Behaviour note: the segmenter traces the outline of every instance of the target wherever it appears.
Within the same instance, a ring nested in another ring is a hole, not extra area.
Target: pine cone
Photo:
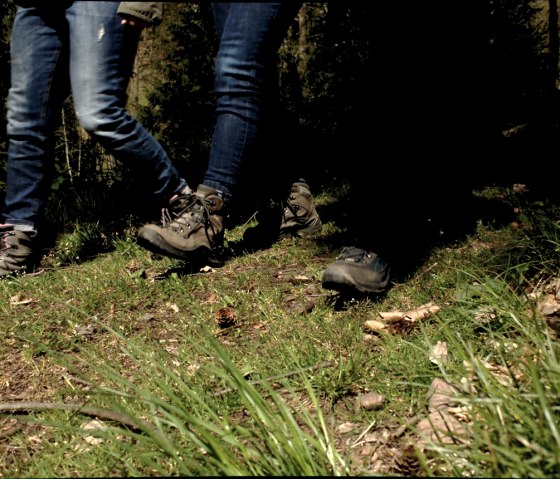
[[[412,444],[408,444],[401,449],[399,454],[397,454],[394,460],[394,466],[398,474],[402,474],[404,476],[418,476],[422,469],[414,448]]]

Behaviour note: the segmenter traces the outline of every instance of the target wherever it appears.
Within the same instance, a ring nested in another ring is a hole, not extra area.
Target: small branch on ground
[[[149,430],[158,433],[152,424],[144,420],[133,418],[118,412],[100,408],[86,406],[78,404],[41,402],[32,401],[30,402],[24,402],[0,403],[0,413],[4,412],[9,413],[16,413],[38,411],[43,411],[62,410],[75,412],[100,419],[115,421],[137,431],[142,430]]]

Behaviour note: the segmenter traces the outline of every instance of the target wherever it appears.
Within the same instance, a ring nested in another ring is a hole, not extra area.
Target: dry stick
[[[84,415],[117,422],[130,427],[135,430],[140,430],[144,428],[151,431],[158,436],[163,437],[159,431],[150,423],[141,419],[134,419],[121,413],[105,409],[84,406],[77,404],[41,402],[32,401],[30,402],[21,402],[17,403],[13,402],[0,403],[0,412],[25,412],[34,411],[63,410],[74,411]],[[326,361],[308,367],[260,380],[250,381],[250,385],[256,385],[293,376],[309,370],[315,370],[330,367],[336,364],[334,361]],[[219,397],[235,390],[232,388],[226,388],[212,394],[213,397]],[[15,433],[21,428],[14,428],[13,430],[4,432],[0,437],[6,437]],[[81,383],[86,381],[79,380]]]
[[[33,401],[29,402],[0,403],[0,412],[20,412],[58,410],[74,411],[85,415],[102,419],[115,421],[136,430],[140,430],[144,428],[158,434],[160,434],[151,423],[141,419],[134,419],[121,413],[105,409],[85,406],[79,404],[40,402]]]
[[[353,448],[357,446],[357,445],[361,445],[365,442],[361,442],[361,441],[364,437],[371,429],[374,425],[375,425],[376,421],[375,418],[369,425],[359,436],[350,447]]]

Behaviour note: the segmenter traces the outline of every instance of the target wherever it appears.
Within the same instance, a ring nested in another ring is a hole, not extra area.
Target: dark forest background
[[[384,208],[389,204],[417,202],[450,204],[446,195],[494,184],[524,183],[547,196],[555,196],[556,188],[560,109],[559,96],[558,6],[556,0],[475,0],[467,2],[331,2],[303,4],[280,50],[278,83],[283,112],[276,133],[244,179],[248,191],[255,182],[265,182],[279,171],[306,177],[316,192],[348,181],[357,192],[367,192],[356,200]],[[217,45],[209,3],[167,2],[164,24],[144,32],[130,86],[129,109],[160,140],[179,169],[195,184],[204,173],[213,125],[213,60]],[[58,134],[51,215],[68,224],[78,212],[71,209],[68,193],[87,203],[88,195],[110,202],[112,212],[146,206],[135,192],[142,180],[92,142],[77,125],[70,100],[66,104]],[[1,2],[0,96],[5,100],[9,86],[9,36],[15,8],[11,0]],[[4,100],[0,130],[0,191],[4,188],[7,146]]]

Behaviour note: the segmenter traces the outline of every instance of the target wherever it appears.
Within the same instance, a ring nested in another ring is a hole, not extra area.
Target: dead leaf
[[[97,446],[104,442],[103,438],[90,435],[84,435],[83,440],[87,445],[82,444],[78,444],[73,448],[77,452],[84,453],[89,451],[91,448],[87,446]],[[101,421],[95,419],[88,422],[80,427],[84,430],[103,430],[107,429],[106,425]]]
[[[512,385],[514,380],[519,381],[524,377],[523,372],[517,367],[512,367],[508,368],[504,366],[487,362],[487,361],[477,361],[477,365],[468,361],[464,361],[463,363],[471,375],[470,382],[475,381],[477,377],[476,370],[483,367],[502,385],[508,387]]]
[[[203,303],[204,304],[215,304],[217,301],[217,294],[213,292],[209,294],[208,295],[206,299]]]
[[[544,301],[538,303],[537,307],[540,312],[545,316],[549,316],[554,314],[560,310],[560,303],[556,299],[555,295],[549,294]]]
[[[179,313],[179,308],[176,304],[167,302],[169,303],[166,303],[166,306],[170,309],[176,313]]]
[[[377,344],[380,340],[378,336],[366,333],[364,333],[362,339],[365,343]]]
[[[80,335],[90,335],[95,334],[96,330],[95,326],[91,325],[77,325],[75,329],[75,334]]]
[[[360,407],[366,410],[373,410],[381,408],[383,404],[385,399],[383,395],[378,394],[374,392],[370,392],[368,393],[357,397],[357,402]]]
[[[496,319],[497,315],[491,307],[485,306],[481,306],[475,313],[475,319],[482,324],[487,324]]]
[[[452,415],[438,410],[429,414],[429,417],[424,419],[419,422],[417,427],[420,438],[418,442],[418,446],[425,446],[431,443],[442,444],[452,444],[458,442],[464,442],[468,434],[468,429],[456,418]]]
[[[312,301],[307,301],[298,309],[298,313],[303,314],[307,314],[312,312],[315,307],[316,303]]]
[[[431,349],[429,355],[429,359],[433,364],[445,366],[449,363],[449,358],[447,344],[446,342],[438,341]]]
[[[429,412],[428,417],[423,419],[418,423],[417,431],[421,438],[418,442],[419,447],[425,447],[431,443],[442,444],[451,444],[457,442],[465,442],[469,435],[469,430],[462,421],[470,421],[470,412],[469,408],[458,404],[459,400],[457,393],[460,389],[440,378],[436,378],[432,382],[427,394]]]
[[[341,434],[346,434],[351,432],[357,428],[357,424],[350,422],[344,422],[337,427],[337,432]]]
[[[435,378],[432,382],[426,396],[427,398],[430,411],[440,409],[443,407],[449,407],[457,404],[456,394],[457,390],[456,388],[447,382],[440,378]]]
[[[470,422],[472,415],[472,407],[464,405],[466,406],[457,406],[448,408],[448,412],[458,419],[463,422]]]

